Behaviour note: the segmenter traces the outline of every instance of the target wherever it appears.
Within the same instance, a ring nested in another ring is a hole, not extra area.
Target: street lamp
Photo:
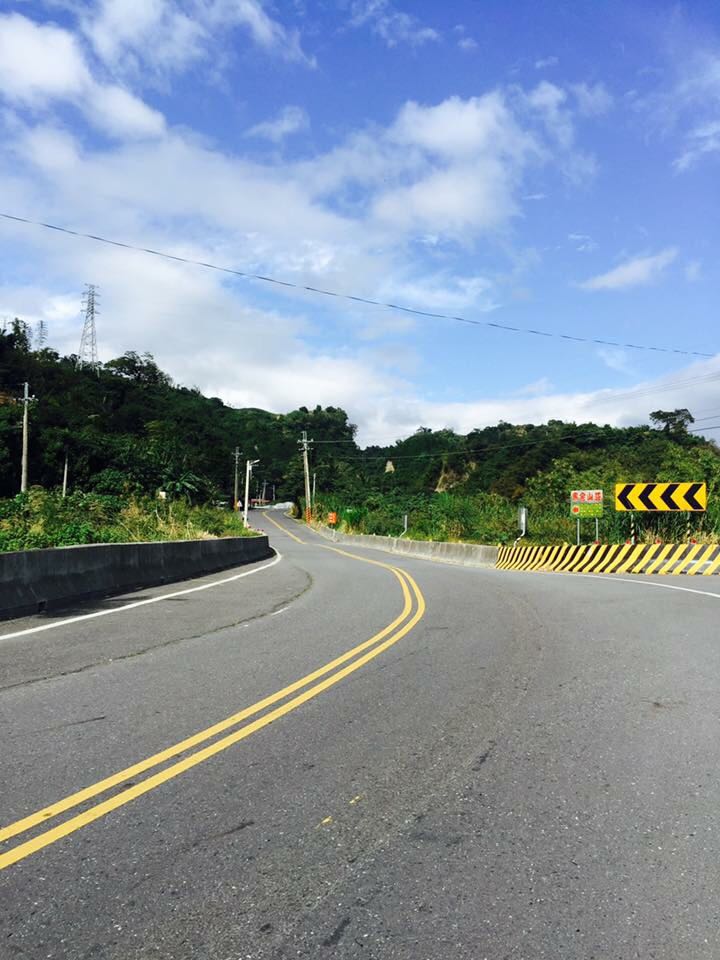
[[[246,460],[246,467],[245,489],[244,510],[243,520],[245,528],[249,527],[248,518],[248,511],[250,491],[250,480],[252,472],[252,467],[260,462],[259,460]]]

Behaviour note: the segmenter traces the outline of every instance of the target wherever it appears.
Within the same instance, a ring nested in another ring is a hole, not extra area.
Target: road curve
[[[655,579],[572,576],[458,568],[331,544],[282,515],[255,516],[281,555],[279,561],[3,625],[0,629],[0,958],[135,960],[246,960],[250,958],[494,958],[709,960],[719,955],[720,826],[720,592],[711,584],[659,584]]]

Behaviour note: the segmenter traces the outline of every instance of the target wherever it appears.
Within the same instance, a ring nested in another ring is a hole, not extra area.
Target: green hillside
[[[720,449],[692,431],[692,417],[684,411],[655,412],[649,425],[625,428],[553,421],[543,425],[501,423],[465,434],[421,428],[412,436],[389,446],[361,449],[354,440],[355,429],[342,409],[317,407],[278,414],[256,409],[235,409],[195,388],[175,385],[148,354],[128,353],[103,365],[99,370],[77,369],[75,357],[62,357],[49,349],[33,350],[25,325],[16,320],[0,337],[0,498],[14,498],[20,486],[22,404],[17,402],[26,379],[35,398],[30,411],[29,484],[50,491],[60,487],[67,454],[70,492],[125,497],[155,497],[163,489],[171,500],[197,504],[232,502],[235,446],[244,458],[260,461],[254,472],[252,494],[299,502],[303,495],[303,474],[297,443],[304,429],[312,440],[311,467],[317,478],[318,512],[338,511],[345,528],[387,534],[399,534],[407,513],[411,536],[503,542],[514,539],[518,503],[529,507],[531,538],[548,542],[575,537],[568,501],[571,488],[603,488],[609,500],[616,481],[706,480],[710,490],[708,515],[693,520],[693,533],[705,540],[720,535]],[[684,517],[646,517],[640,528],[642,536],[669,539],[685,536]],[[624,539],[629,529],[628,516],[616,516],[609,502],[601,525],[603,539]],[[590,537],[595,528],[586,520],[585,536]]]

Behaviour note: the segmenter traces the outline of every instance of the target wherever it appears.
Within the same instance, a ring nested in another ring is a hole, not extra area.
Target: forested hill
[[[103,365],[99,371],[76,368],[76,357],[61,357],[50,349],[33,350],[26,326],[17,320],[0,338],[0,496],[12,496],[19,490],[22,405],[17,402],[26,379],[36,399],[31,406],[29,482],[48,488],[60,486],[66,452],[69,460],[71,489],[109,493],[154,492],[159,489],[201,500],[231,497],[235,446],[244,458],[260,461],[255,470],[253,496],[265,482],[268,496],[275,487],[276,499],[298,499],[302,494],[302,466],[297,444],[303,429],[314,442],[310,456],[319,491],[349,505],[363,503],[369,495],[404,499],[448,491],[461,495],[494,494],[512,502],[528,496],[565,503],[571,486],[604,486],[616,480],[707,479],[714,489],[720,480],[720,454],[716,445],[688,431],[692,418],[685,412],[655,412],[654,425],[623,428],[552,421],[544,426],[500,424],[463,435],[420,428],[412,437],[389,446],[360,449],[354,439],[355,430],[344,411],[334,407],[297,410],[281,414],[255,409],[234,409],[194,388],[174,385],[149,354],[128,353]]]

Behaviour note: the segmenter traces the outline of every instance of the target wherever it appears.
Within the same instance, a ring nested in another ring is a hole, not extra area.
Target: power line
[[[509,450],[521,447],[542,444],[549,444],[557,442],[569,442],[577,440],[592,440],[603,441],[609,439],[596,432],[591,433],[567,434],[555,437],[534,438],[529,440],[500,444],[493,444],[472,449],[451,449],[415,454],[394,454],[390,451],[376,455],[364,455],[342,458],[348,461],[393,460],[409,460],[424,459],[449,455],[469,456],[482,455],[490,451]],[[719,425],[684,431],[690,434],[703,433],[709,430],[720,429]],[[644,428],[663,437],[663,431],[654,431],[649,427]],[[638,429],[639,428],[628,427],[611,429]],[[610,440],[623,440],[611,436]],[[605,427],[598,427],[597,430],[602,431]],[[465,439],[461,434],[459,438]]]
[[[421,310],[402,305],[296,283],[258,274],[247,272],[124,242],[93,234],[85,233],[57,225],[0,212],[0,217],[11,221],[44,228],[79,238],[88,239],[104,244],[147,254],[169,260],[210,269],[235,276],[320,295],[393,310],[431,319],[449,320],[481,327],[488,327],[511,332],[597,345],[709,358],[714,354],[682,349],[604,340],[550,332],[532,328],[514,326],[487,320],[480,320],[459,316]]]
[[[637,399],[657,393],[668,392],[685,388],[693,384],[720,380],[720,371],[695,377],[681,378],[677,380],[668,381],[655,387],[646,386],[626,391],[614,393],[610,396],[593,399],[593,404],[597,405],[630,399]],[[388,444],[377,442],[368,444],[368,446],[387,446],[391,443],[401,442],[417,435],[417,431],[405,436],[397,436],[391,437]],[[354,443],[356,440],[341,439],[335,440],[328,439],[316,441],[318,443],[330,444],[343,443]],[[695,418],[695,422],[701,422],[708,419],[713,419],[715,415],[707,417]]]

